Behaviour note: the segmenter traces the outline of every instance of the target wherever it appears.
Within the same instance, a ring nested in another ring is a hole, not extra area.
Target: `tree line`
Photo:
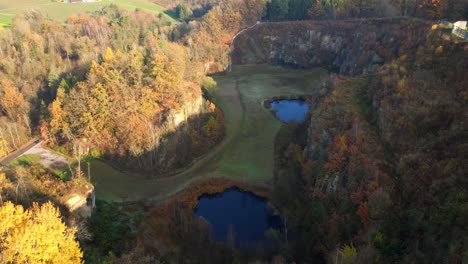
[[[468,15],[468,3],[463,1],[449,0],[365,0],[273,0],[268,3],[266,19],[273,21],[300,20],[313,19],[334,19],[357,18],[373,17],[396,16],[408,16],[429,19],[448,19],[453,20],[466,18]]]

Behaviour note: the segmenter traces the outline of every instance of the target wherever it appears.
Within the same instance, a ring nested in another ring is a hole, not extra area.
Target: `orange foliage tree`
[[[6,80],[2,80],[0,83],[0,102],[1,110],[13,121],[21,120],[22,116],[25,112],[24,108],[26,104],[23,96],[14,86],[13,82]]]

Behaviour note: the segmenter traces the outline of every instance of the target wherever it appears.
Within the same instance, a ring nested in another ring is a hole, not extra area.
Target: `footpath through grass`
[[[92,180],[96,187],[97,198],[113,201],[148,199],[158,201],[163,200],[188,186],[192,182],[197,179],[213,177],[221,177],[259,186],[270,187],[273,179],[273,151],[274,137],[282,124],[262,105],[263,101],[274,96],[289,95],[305,95],[319,87],[326,75],[325,71],[321,69],[298,70],[288,69],[264,65],[250,65],[248,66],[236,66],[231,73],[214,77],[218,83],[218,95],[215,103],[225,112],[227,135],[224,141],[208,154],[182,173],[170,177],[159,179],[148,179],[139,175],[132,175],[117,171],[101,161],[92,161]]]
[[[165,8],[162,7],[146,0],[103,0],[98,2],[82,3],[73,3],[53,2],[50,0],[0,0],[0,28],[2,27],[11,25],[12,20],[15,15],[34,10],[41,12],[53,19],[64,23],[68,17],[73,14],[82,14],[97,11],[106,6],[114,4],[128,10],[132,10],[139,9],[144,11],[162,15],[170,22],[174,22],[175,18],[170,16],[165,12]]]

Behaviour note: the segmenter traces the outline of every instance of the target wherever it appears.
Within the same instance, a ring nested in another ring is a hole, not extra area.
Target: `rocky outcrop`
[[[168,112],[166,116],[166,120],[165,129],[169,132],[175,129],[184,123],[188,122],[190,118],[195,116],[205,114],[210,112],[210,106],[211,102],[205,99],[201,96],[197,96],[191,100],[187,100],[185,104],[183,104],[181,109],[173,109]]]
[[[238,64],[267,63],[285,65],[306,68],[320,66],[340,74],[353,76],[368,73],[374,73],[379,66],[403,55],[413,56],[419,45],[425,42],[427,34],[431,29],[431,25],[425,22],[407,19],[376,19],[374,20],[323,21],[306,21],[271,23],[262,23],[238,36],[234,42],[233,63]]]
[[[183,105],[176,109],[172,109],[160,117],[160,126],[152,128],[152,140],[154,145],[151,149],[137,157],[124,157],[122,164],[129,168],[143,171],[155,176],[170,173],[179,168],[186,166],[197,157],[208,151],[218,140],[212,140],[208,143],[207,136],[203,132],[203,128],[211,117],[217,118],[217,110],[215,105],[201,96],[197,95],[185,100]],[[204,146],[201,149],[200,145]]]
[[[70,212],[74,214],[82,217],[87,218],[91,216],[92,210],[95,206],[94,186],[86,184],[84,189],[79,192],[76,190],[72,193],[63,198],[63,203]]]
[[[191,138],[190,131],[191,129],[198,130],[204,125],[205,118],[202,118],[211,112],[210,107],[211,103],[200,96],[192,100],[186,102],[181,109],[169,111],[166,116],[166,121],[164,126],[160,129],[164,131],[159,140],[159,148],[152,154],[154,155],[153,160],[156,170],[161,173],[166,172],[177,167],[183,166],[189,163],[194,157],[190,154]]]

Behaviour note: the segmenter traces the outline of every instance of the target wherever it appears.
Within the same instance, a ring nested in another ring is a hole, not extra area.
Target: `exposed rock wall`
[[[234,43],[233,58],[233,63],[238,64],[266,63],[286,65],[305,68],[319,66],[341,74],[353,76],[368,73],[374,73],[379,66],[403,55],[414,56],[418,46],[425,42],[426,36],[431,29],[431,24],[415,20],[397,19],[376,19],[374,20],[323,21],[308,21],[269,23],[262,23],[237,37]]]
[[[137,157],[126,156],[122,162],[127,167],[143,171],[155,176],[169,173],[178,168],[188,165],[193,159],[207,151],[220,140],[218,139],[207,139],[207,135],[204,134],[203,129],[210,117],[217,117],[217,110],[214,104],[199,95],[186,100],[184,104],[178,109],[173,109],[161,116],[161,126],[153,128],[152,139],[154,146],[146,152]]]
[[[210,113],[210,102],[200,96],[192,100],[188,101],[178,110],[172,110],[166,115],[167,120],[161,129],[164,131],[162,137],[160,137],[158,151],[155,151],[153,159],[157,171],[162,173],[179,166],[185,165],[191,161],[190,149],[191,141],[190,128],[197,129],[201,129],[204,120],[203,116]]]

